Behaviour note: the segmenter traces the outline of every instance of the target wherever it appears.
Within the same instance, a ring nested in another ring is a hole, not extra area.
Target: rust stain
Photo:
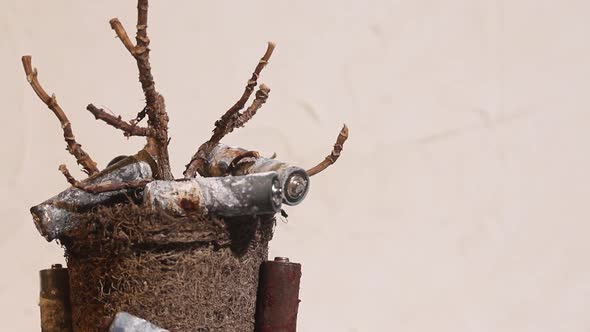
[[[195,197],[196,198],[190,198],[184,197],[180,199],[179,206],[184,210],[188,212],[190,212],[199,211],[201,208],[199,199]]]

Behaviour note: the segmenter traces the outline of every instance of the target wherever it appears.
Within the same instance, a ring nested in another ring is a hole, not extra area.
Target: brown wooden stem
[[[130,53],[130,54],[134,56],[134,49],[135,47],[131,41],[124,27],[117,17],[110,20],[110,22],[111,28],[114,30],[118,38],[119,38],[126,48]]]
[[[63,130],[64,138],[67,144],[67,149],[76,159],[78,164],[82,166],[85,172],[90,175],[100,172],[97,165],[91,158],[82,148],[82,147],[75,139],[70,121],[69,120],[64,112],[57,102],[55,95],[49,96],[38,81],[36,69],[32,67],[32,57],[27,55],[22,57],[22,62],[27,79],[33,89],[38,96],[56,116],[60,122]]]
[[[311,169],[307,170],[307,175],[311,176],[315,175],[321,172],[331,165],[335,163],[339,157],[343,148],[344,143],[348,138],[348,126],[344,125],[339,134],[336,142],[331,153],[320,163]]]
[[[115,116],[110,114],[104,110],[96,107],[92,104],[87,105],[87,110],[93,114],[96,119],[101,120],[110,125],[114,127],[123,131],[126,137],[133,136],[153,136],[155,131],[151,128],[141,127],[122,120],[120,116]]]
[[[58,169],[64,176],[68,182],[69,183],[73,186],[79,188],[81,185],[79,181],[78,181],[72,176],[67,167],[65,164],[61,164]]]
[[[133,44],[123,26],[121,22],[116,18],[111,19],[110,24],[113,29],[125,47],[136,60],[139,73],[139,78],[146,101],[146,107],[150,132],[147,136],[147,143],[145,148],[154,158],[157,162],[159,178],[167,180],[173,179],[170,167],[168,151],[168,126],[169,118],[165,106],[165,102],[163,96],[156,90],[155,83],[151,70],[150,57],[149,59],[150,47],[149,49],[150,40],[147,33],[148,21],[148,0],[138,0],[137,8],[138,12],[136,39],[136,45]]]
[[[236,121],[235,127],[243,127],[248,121],[252,119],[257,112],[267,100],[270,92],[270,90],[265,84],[261,84],[260,88],[256,93],[256,97],[252,104],[248,107],[246,111],[244,111]]]
[[[215,122],[215,126],[211,138],[206,142],[202,144],[186,166],[184,173],[185,178],[195,177],[197,173],[203,174],[202,171],[206,156],[210,153],[215,146],[220,142],[222,138],[239,126],[240,121],[240,117],[246,113],[242,114],[239,113],[244,107],[251,96],[257,84],[261,71],[267,64],[275,48],[275,43],[268,42],[266,51],[258,63],[251,77],[248,81],[244,91],[239,100],[229,109],[222,116],[219,120]],[[248,116],[253,116],[266,100],[270,89],[263,85],[257,94],[256,99],[253,103],[251,113],[242,119],[244,124],[249,119]]]
[[[267,64],[274,50],[276,45],[272,42],[268,42],[266,52],[260,60],[255,69],[249,81],[248,81],[244,91],[241,97],[226,113],[224,117],[229,117],[244,108],[245,104],[249,99],[255,88],[257,84],[257,81],[262,71]],[[223,121],[223,116],[222,118],[220,121]]]

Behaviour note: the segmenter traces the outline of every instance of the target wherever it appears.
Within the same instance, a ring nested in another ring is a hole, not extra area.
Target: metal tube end
[[[295,171],[288,175],[287,179],[285,181],[283,192],[285,204],[290,205],[296,205],[302,202],[305,198],[308,192],[309,188],[309,177],[306,172],[302,169]]]

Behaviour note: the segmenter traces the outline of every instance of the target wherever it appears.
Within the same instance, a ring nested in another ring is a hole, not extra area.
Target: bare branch
[[[272,42],[268,42],[266,52],[260,60],[253,73],[250,79],[247,83],[245,90],[242,95],[240,99],[227,111],[224,117],[228,117],[244,108],[245,105],[248,100],[253,92],[256,85],[261,72],[267,64],[274,50],[276,45]],[[223,118],[219,121],[223,121]]]
[[[275,48],[275,44],[268,41],[267,50],[257,65],[251,77],[248,81],[245,90],[240,98],[219,120],[215,122],[215,126],[211,138],[200,146],[196,154],[192,157],[190,162],[186,166],[184,173],[185,178],[190,178],[201,172],[205,159],[204,159],[219,142],[226,135],[231,132],[239,125],[241,116],[239,112],[243,109],[246,103],[252,94],[256,85],[261,72],[268,62]],[[267,99],[270,89],[263,85],[257,93],[256,99],[252,105],[249,114],[242,118],[243,124],[251,118]],[[244,114],[249,112],[247,110]]]
[[[307,170],[307,175],[311,176],[315,175],[321,172],[331,165],[335,163],[339,157],[343,148],[344,143],[348,138],[348,126],[344,125],[339,134],[336,142],[330,155],[329,155],[320,163],[311,169]]]
[[[71,124],[64,112],[57,102],[55,95],[49,96],[37,79],[37,70],[32,67],[32,61],[31,56],[22,56],[22,62],[28,81],[37,95],[53,112],[60,122],[63,130],[64,138],[67,144],[67,149],[76,159],[78,164],[82,166],[85,172],[90,175],[99,172],[97,165],[91,158],[82,148],[82,147],[75,139],[71,125]]]
[[[139,78],[146,101],[146,111],[148,119],[148,126],[151,131],[145,135],[141,135],[147,137],[147,143],[144,149],[156,159],[159,171],[158,173],[161,178],[171,180],[173,177],[170,168],[168,152],[168,125],[169,119],[166,111],[164,97],[157,92],[152,72],[149,55],[150,51],[149,45],[150,40],[147,34],[148,18],[148,0],[138,0],[137,11],[138,9],[137,20],[136,43],[134,46],[121,22],[116,18],[110,19],[110,25],[124,45],[125,47],[136,60],[139,73]]]
[[[256,93],[255,99],[251,105],[247,110],[243,112],[237,120],[236,119],[235,127],[243,127],[247,122],[253,118],[253,117],[266,101],[268,98],[270,90],[265,84],[261,84],[260,88]]]
[[[112,28],[113,29],[118,37],[124,45],[131,55],[135,56],[134,54],[135,46],[131,41],[125,29],[122,24],[117,17],[110,20],[111,29]]]
[[[148,106],[154,105],[159,102],[159,93],[156,91],[154,79],[151,72],[151,68],[149,56],[150,49],[149,48],[150,40],[147,34],[148,20],[148,0],[138,0],[138,6],[137,4],[138,14],[136,40],[136,45],[133,54],[137,60],[139,72],[139,79],[146,98],[146,102]],[[149,107],[148,114],[149,114],[151,109],[155,116],[157,109]]]
[[[74,187],[80,188],[79,187],[81,186],[80,182],[75,179],[71,174],[67,168],[68,167],[64,164],[61,164],[58,169],[64,175],[68,182],[69,183]]]
[[[134,125],[122,120],[120,116],[115,116],[110,114],[104,110],[96,107],[92,104],[87,105],[87,110],[93,114],[95,118],[101,120],[114,127],[123,131],[126,137],[133,136],[153,136],[155,131],[151,128],[142,127]]]

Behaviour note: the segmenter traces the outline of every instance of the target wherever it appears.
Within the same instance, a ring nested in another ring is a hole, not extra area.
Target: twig
[[[343,148],[344,143],[348,138],[348,126],[344,125],[339,134],[336,142],[331,153],[320,163],[311,169],[307,170],[307,175],[311,176],[315,175],[321,172],[331,165],[335,163],[339,157]]]
[[[148,0],[138,0],[137,10],[138,10],[136,41],[134,46],[132,42],[120,21],[116,17],[110,20],[111,27],[114,31],[125,47],[136,60],[139,73],[139,78],[146,101],[146,111],[148,118],[148,127],[153,131],[145,137],[147,137],[147,143],[145,149],[157,160],[158,172],[160,178],[168,180],[174,179],[169,165],[168,146],[168,126],[169,118],[165,108],[165,102],[163,96],[157,92],[151,69],[149,54],[150,50],[149,46],[150,40],[147,33],[148,21]]]
[[[260,88],[256,93],[255,99],[251,105],[247,110],[243,112],[237,120],[236,119],[235,127],[243,127],[247,122],[253,118],[253,117],[266,101],[267,101],[270,90],[265,84],[261,84]]]
[[[115,32],[118,38],[119,38],[131,55],[135,56],[134,53],[135,46],[131,41],[124,27],[118,18],[114,18],[109,21],[111,27]]]
[[[90,175],[97,173],[99,170],[96,163],[91,158],[82,148],[82,147],[75,139],[71,125],[71,124],[64,112],[57,102],[55,95],[49,96],[37,79],[37,70],[32,67],[32,61],[31,56],[22,56],[22,62],[28,81],[37,95],[53,112],[60,122],[63,130],[64,138],[67,144],[67,149],[76,159],[78,164],[82,166],[85,172]]]
[[[142,188],[152,181],[152,179],[145,179],[132,181],[122,182],[109,182],[94,184],[85,184],[75,179],[71,174],[65,165],[63,164],[59,166],[59,169],[66,178],[69,183],[74,187],[89,193],[96,194],[121,190],[136,189]]]
[[[276,45],[272,42],[268,42],[266,52],[260,60],[253,73],[250,79],[247,83],[245,90],[242,95],[240,99],[230,108],[222,118],[219,122],[223,122],[224,117],[228,118],[243,108],[253,92],[256,85],[261,72],[267,64],[274,50]]]
[[[92,104],[87,105],[87,110],[91,112],[95,118],[101,120],[114,127],[123,131],[126,137],[133,136],[153,136],[155,131],[151,128],[141,127],[127,122],[122,120],[120,116],[115,116],[110,114],[104,110],[96,107]]]
[[[64,164],[61,164],[58,169],[64,175],[68,182],[69,183],[74,187],[80,188],[79,187],[81,186],[80,182],[75,179],[71,174],[67,168],[68,167]]]
[[[201,172],[205,161],[206,157],[225,135],[233,131],[237,126],[241,116],[239,112],[243,109],[246,103],[252,94],[257,84],[258,79],[262,70],[267,64],[275,48],[275,44],[268,41],[266,52],[260,60],[255,69],[251,77],[248,81],[245,89],[239,100],[229,109],[222,116],[219,120],[215,122],[215,126],[211,138],[206,142],[202,144],[186,166],[184,173],[184,178],[190,178]],[[253,116],[260,107],[266,100],[270,89],[263,85],[259,90],[256,97],[258,102],[255,100],[252,106],[251,116]],[[244,117],[244,124],[247,120]]]

